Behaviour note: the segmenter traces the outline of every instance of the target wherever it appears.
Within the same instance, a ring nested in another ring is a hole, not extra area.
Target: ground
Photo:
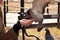
[[[37,28],[32,28],[30,29],[26,29],[28,34],[30,35],[34,35],[38,37],[39,37],[40,40],[45,40],[45,34],[46,32],[44,27],[42,30],[43,31],[37,32]],[[55,40],[60,40],[60,29],[59,29],[55,27],[50,27],[52,28],[48,28],[50,32],[54,39]],[[25,40],[37,40],[33,37],[27,37],[25,34]],[[18,39],[21,40],[22,40],[22,31],[20,29],[19,34],[19,35]],[[10,27],[6,27],[6,30],[10,29],[8,28]]]

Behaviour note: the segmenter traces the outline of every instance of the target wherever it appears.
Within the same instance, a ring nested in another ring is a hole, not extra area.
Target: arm
[[[0,40],[15,40],[16,37],[17,39],[20,28],[23,28],[19,26],[22,26],[20,25],[26,26],[30,25],[33,21],[33,19],[29,20],[26,20],[18,22],[21,24],[18,24],[18,23],[14,25],[12,29],[11,29],[6,33],[0,37]]]
[[[9,31],[1,36],[0,36],[0,40],[15,40],[18,37],[18,34],[21,27],[20,27],[21,25],[20,24],[18,25],[18,24],[16,24],[13,26],[13,28],[10,29]],[[20,25],[20,26],[19,26]]]
[[[13,26],[14,31],[18,37],[19,31],[22,27],[20,26],[25,26],[26,27],[30,25],[34,20],[35,19],[28,19],[30,20],[24,19],[20,20],[19,22]]]
[[[0,40],[14,40],[17,36],[14,31],[15,30],[11,29],[9,31],[0,37]]]

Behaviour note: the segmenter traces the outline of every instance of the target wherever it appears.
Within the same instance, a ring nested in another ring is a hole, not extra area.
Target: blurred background
[[[6,27],[6,31],[8,31],[10,28],[12,28],[14,24],[18,21],[18,16],[20,15],[18,14],[20,12],[20,9],[21,7],[20,7],[20,0],[8,0],[8,5],[7,5],[7,0],[3,0],[6,1],[5,5],[6,5],[6,7],[8,6],[8,13],[6,13],[6,25],[7,27]],[[48,4],[48,8],[46,6],[44,15],[58,15],[58,3],[55,4]],[[37,32],[37,28],[31,28],[31,29],[27,29],[27,32],[28,34],[32,34],[35,35],[40,38],[41,40],[46,40],[45,35],[46,34],[45,28],[43,28],[41,32]],[[60,40],[60,29],[57,28],[57,27],[54,27],[53,26],[48,28],[51,34],[55,40]],[[24,4],[24,10],[25,10],[25,13],[28,9],[32,8],[32,3],[33,3],[33,0],[24,0],[25,2],[24,2],[25,4]],[[46,24],[46,23],[58,23],[58,19],[57,18],[54,18],[54,19],[44,19],[43,24]],[[37,40],[35,38],[32,38],[32,37],[27,37],[27,36],[25,36],[25,40]],[[19,40],[22,40],[22,31],[20,30],[20,33],[19,34],[20,36],[18,37],[19,38]],[[4,13],[4,6],[2,5],[2,11]],[[38,24],[38,22],[37,22],[36,23],[34,22],[32,24]],[[49,10],[48,12],[50,13],[47,13],[47,9]],[[57,1],[57,0],[56,1]],[[7,8],[6,8],[7,9]],[[4,14],[3,14],[4,15]],[[47,28],[47,27],[46,27]]]

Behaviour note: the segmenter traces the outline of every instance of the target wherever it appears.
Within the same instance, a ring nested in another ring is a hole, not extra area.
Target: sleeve
[[[9,29],[8,32],[7,32],[1,36],[0,35],[0,40],[15,40],[18,36],[19,31],[21,28],[21,24],[18,23],[14,25],[12,29],[11,27],[10,31]]]
[[[19,34],[19,30],[22,28],[20,22],[17,22],[13,27],[13,29],[17,36]]]
[[[15,33],[13,29],[10,29],[8,32],[1,36],[0,35],[0,40],[15,40],[16,37],[18,37]]]

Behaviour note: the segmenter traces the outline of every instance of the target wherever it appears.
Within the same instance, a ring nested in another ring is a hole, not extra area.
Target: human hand
[[[20,20],[20,24],[23,26],[30,26],[28,25],[33,24],[31,23],[35,20],[33,19],[28,19],[30,20],[25,19],[21,19],[23,20]]]

